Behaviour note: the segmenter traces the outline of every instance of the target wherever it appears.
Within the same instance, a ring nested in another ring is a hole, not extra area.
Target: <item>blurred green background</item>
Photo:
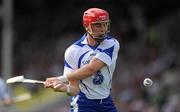
[[[162,0],[147,0],[143,1],[125,0],[68,0],[64,1],[58,0],[0,0],[1,8],[0,7],[1,23],[1,37],[0,41],[1,45],[0,51],[1,63],[0,67],[1,75],[5,80],[10,77],[20,75],[24,75],[25,77],[40,80],[44,80],[48,77],[63,75],[64,56],[64,52],[68,46],[81,37],[85,32],[85,31],[82,25],[82,16],[84,11],[91,7],[97,7],[105,9],[109,12],[111,20],[111,34],[119,40],[121,48],[120,50],[116,68],[113,79],[112,92],[115,103],[119,111],[126,112],[176,112],[180,111],[180,103],[179,99],[180,88],[179,90],[180,80],[179,70],[180,64],[180,29],[180,5],[177,0],[170,0],[166,1]],[[64,94],[55,92],[49,89],[45,89],[42,85],[30,84],[13,84],[9,85],[13,97],[25,93],[31,93],[32,99],[17,103],[12,108],[8,107],[8,112],[67,112],[69,107],[69,98]],[[151,78],[154,82],[153,86],[148,88],[143,86],[142,82],[145,77]]]

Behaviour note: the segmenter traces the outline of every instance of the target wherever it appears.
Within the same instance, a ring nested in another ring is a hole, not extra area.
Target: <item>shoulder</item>
[[[74,57],[78,57],[79,56],[81,52],[79,52],[83,50],[82,49],[83,43],[82,45],[80,41],[76,41],[76,42],[68,47],[65,52],[65,56],[66,58],[71,57],[71,58]]]
[[[83,47],[85,45],[81,43],[84,39],[84,37],[83,37],[81,38],[80,39],[76,41],[66,49],[66,52],[76,51]]]
[[[86,34],[84,34],[80,39],[73,43],[73,46],[76,46],[78,49],[78,47],[82,47],[86,44],[81,43],[85,40],[86,37]]]
[[[69,55],[73,55],[81,49],[79,47],[75,45],[72,45],[68,47],[65,52],[65,56]]]
[[[104,40],[104,44],[111,46],[116,46],[118,49],[120,46],[120,44],[118,40],[115,38],[118,38],[110,35],[107,35],[106,39]]]

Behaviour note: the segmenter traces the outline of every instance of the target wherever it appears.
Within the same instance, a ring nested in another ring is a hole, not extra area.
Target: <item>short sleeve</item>
[[[114,62],[116,61],[118,54],[118,53],[120,46],[118,41],[116,40],[114,40],[114,43],[109,47],[103,50],[102,49],[98,49],[100,52],[96,54],[96,56],[95,57],[102,61],[109,66],[110,65]]]
[[[0,81],[0,88],[1,86],[0,91],[0,99],[5,99],[10,97],[10,95],[7,87],[5,83],[1,78]]]
[[[79,49],[75,48],[77,47],[71,46],[65,51],[64,60],[64,73],[62,74],[67,74],[75,70],[76,68],[77,70],[77,63],[78,63],[76,58],[78,57],[76,53],[79,52],[77,50]]]

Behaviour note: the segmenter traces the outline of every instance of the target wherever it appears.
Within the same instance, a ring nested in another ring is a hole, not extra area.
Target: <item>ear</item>
[[[92,25],[87,25],[89,26],[85,27],[85,30],[90,34],[94,33],[93,32],[91,26]]]
[[[88,27],[87,27],[83,25],[84,29],[87,31],[88,31]]]

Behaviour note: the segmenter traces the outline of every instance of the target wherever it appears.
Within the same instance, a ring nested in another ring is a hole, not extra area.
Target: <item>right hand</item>
[[[13,99],[9,98],[7,98],[3,100],[3,104],[6,106],[9,106],[13,104],[14,103]]]

